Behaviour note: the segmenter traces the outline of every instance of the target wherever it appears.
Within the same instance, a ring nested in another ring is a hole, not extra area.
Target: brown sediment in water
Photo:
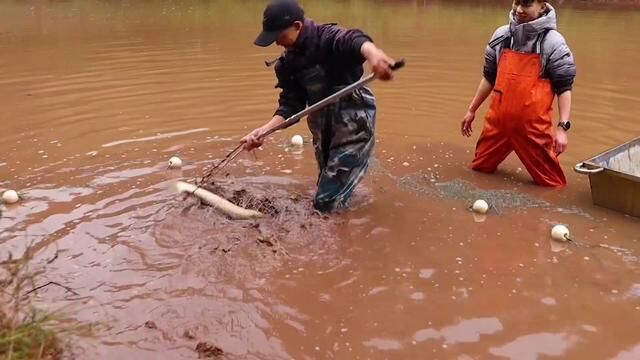
[[[199,342],[196,346],[195,350],[198,354],[198,359],[205,358],[215,358],[220,357],[224,355],[224,351],[220,348],[216,346],[206,342]]]
[[[337,265],[343,261],[335,252],[338,245],[337,228],[340,222],[335,218],[318,214],[311,205],[311,195],[299,187],[267,182],[248,177],[242,178],[228,177],[202,187],[239,205],[256,210],[260,209],[270,215],[264,218],[248,220],[231,220],[209,206],[203,205],[196,197],[173,197],[170,209],[151,230],[151,235],[162,249],[177,250],[175,262],[163,266],[173,269],[167,273],[169,280],[159,280],[173,296],[150,311],[146,311],[147,324],[152,323],[155,333],[148,333],[171,343],[178,343],[196,352],[198,358],[241,358],[254,359],[273,358],[288,358],[276,339],[267,339],[268,327],[265,323],[279,315],[265,308],[265,302],[273,301],[264,282],[278,271],[291,265],[313,262]],[[175,311],[189,314],[175,319],[164,315]],[[206,316],[197,315],[206,308]],[[231,328],[221,324],[232,323]]]
[[[243,208],[260,212],[270,217],[276,217],[288,208],[292,206],[298,206],[300,201],[298,197],[282,191],[279,195],[285,198],[278,198],[268,191],[265,191],[255,187],[248,189],[227,178],[219,182],[213,181],[205,185],[201,185],[201,187],[224,198],[234,204]]]
[[[318,212],[312,206],[312,198],[310,194],[292,192],[290,187],[280,185],[256,182],[249,182],[245,179],[226,177],[201,187],[216,194],[243,208],[259,211],[268,216],[264,218],[252,220],[231,220],[192,197],[187,198],[183,207],[173,210],[182,217],[191,217],[202,222],[205,227],[212,229],[205,248],[199,257],[206,253],[216,257],[225,258],[226,265],[218,268],[226,273],[235,273],[234,268],[252,268],[264,271],[276,266],[283,259],[302,256],[318,252],[335,245],[336,239],[335,235],[336,219]],[[200,225],[197,232],[204,231]],[[304,254],[300,252],[304,248]]]

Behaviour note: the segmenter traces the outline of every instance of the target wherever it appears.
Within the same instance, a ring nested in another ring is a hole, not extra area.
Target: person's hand
[[[383,54],[378,57],[374,58],[375,59],[369,61],[372,71],[378,79],[387,81],[393,79],[393,71],[391,67],[394,63],[395,65],[395,61],[386,55]]]
[[[373,43],[374,42],[366,41],[362,46],[360,50],[362,55],[367,59],[367,61],[371,68],[371,70],[375,77],[382,80],[388,80],[392,79],[393,75],[393,71],[390,67],[395,64],[395,61],[384,53],[381,49],[377,48]]]
[[[391,80],[393,76],[393,71],[390,67],[395,64],[394,60],[386,55],[382,50],[376,49],[367,59],[372,71],[375,75],[376,78],[383,80]]]
[[[463,136],[470,137],[472,133],[472,124],[475,119],[475,112],[469,111],[468,111],[464,117],[461,123],[461,132]]]
[[[243,144],[243,150],[250,151],[261,146],[262,146],[264,140],[262,137],[264,131],[262,127],[259,127],[251,132],[239,141]]]
[[[566,151],[568,144],[568,139],[566,131],[564,129],[558,128],[556,132],[556,138],[554,144],[554,148],[556,155],[559,155]]]

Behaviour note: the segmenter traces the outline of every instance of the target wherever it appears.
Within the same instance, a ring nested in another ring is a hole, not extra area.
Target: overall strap
[[[490,42],[488,43],[489,47],[494,48],[498,45],[502,43],[503,47],[503,48],[507,48],[510,49],[511,47],[511,35],[510,33],[508,34],[502,35],[498,37]]]
[[[540,33],[539,33],[533,46],[532,52],[537,54],[541,54],[542,56],[542,50],[543,50],[542,46],[543,42],[550,30],[551,29],[546,29],[546,30]]]
[[[538,34],[537,38],[533,46],[532,52],[540,55],[541,62],[541,66],[540,75],[543,76],[546,70],[546,62],[547,62],[543,53],[543,44],[545,39],[547,35],[550,31],[550,29],[546,29],[546,30]]]

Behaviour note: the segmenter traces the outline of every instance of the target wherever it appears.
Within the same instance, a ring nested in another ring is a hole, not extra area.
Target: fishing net
[[[437,171],[419,171],[400,176],[396,176],[382,166],[381,161],[372,161],[372,172],[390,177],[400,189],[422,197],[455,200],[471,204],[478,199],[483,199],[498,208],[548,207],[550,205],[546,201],[523,194],[515,190],[497,189],[482,189],[468,181],[460,179],[454,179],[446,181],[441,180],[440,175]]]
[[[545,207],[550,205],[546,202],[512,190],[493,190],[481,189],[466,180],[455,179],[450,181],[436,182],[432,184],[433,190],[438,196],[463,201],[467,203],[471,203],[478,199],[483,199],[498,208],[513,208],[536,207]],[[415,188],[416,182],[412,176],[406,176],[399,181],[404,188]]]
[[[185,247],[182,252],[188,260],[189,266],[203,266],[196,271],[208,273],[213,277],[231,280],[250,279],[282,265],[282,260],[305,259],[309,257],[321,258],[330,263],[337,261],[332,254],[337,242],[336,220],[316,211],[312,204],[313,195],[306,184],[276,176],[260,176],[240,177],[226,176],[198,185],[203,189],[213,193],[240,207],[261,212],[265,217],[245,220],[234,220],[215,207],[204,203],[199,197],[186,193],[180,197],[174,210],[164,215],[164,219],[159,225],[155,236],[167,242],[178,242]],[[184,243],[179,239],[190,239]]]
[[[200,187],[221,197],[236,205],[246,209],[258,211],[268,217],[277,219],[288,212],[294,207],[299,208],[301,197],[276,186],[272,184],[258,183],[252,183],[247,179],[235,179],[227,178],[227,179],[211,181],[205,184],[200,184]]]

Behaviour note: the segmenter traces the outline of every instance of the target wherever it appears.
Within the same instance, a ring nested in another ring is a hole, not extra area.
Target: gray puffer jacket
[[[530,53],[534,51],[539,34],[547,32],[541,45],[542,65],[541,74],[546,78],[550,79],[555,93],[559,95],[572,89],[576,73],[576,69],[573,56],[564,38],[557,30],[556,10],[547,3],[547,11],[542,17],[527,23],[519,24],[514,11],[509,12],[510,23],[497,29],[487,47],[485,53],[484,77],[493,85],[495,85],[499,60],[505,45],[505,38],[511,37],[511,49],[515,51]]]

